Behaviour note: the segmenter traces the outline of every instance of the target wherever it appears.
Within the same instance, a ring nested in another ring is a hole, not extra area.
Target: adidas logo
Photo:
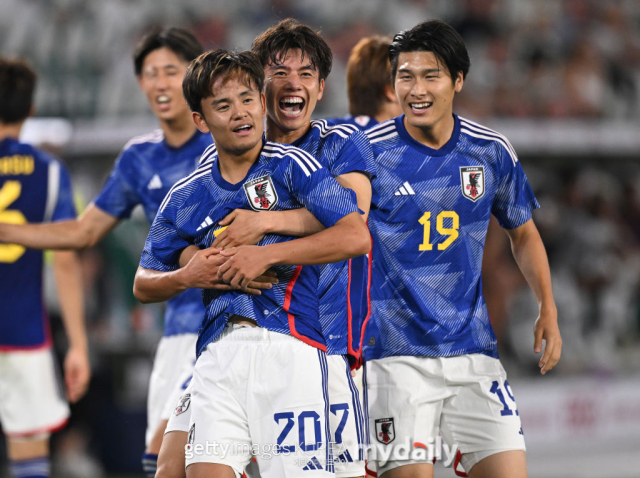
[[[404,182],[402,186],[395,193],[396,196],[405,195],[415,195],[415,192],[411,186],[408,182]]]
[[[343,463],[349,463],[353,462],[353,460],[348,450],[345,450],[345,452],[338,456],[336,460],[337,461]]]
[[[148,184],[147,188],[150,189],[158,189],[162,188],[163,185],[161,180],[158,174],[154,174],[154,175]]]
[[[321,470],[323,469],[320,463],[316,457],[314,456],[307,464],[303,469],[303,471],[317,470]]]
[[[197,229],[196,232],[197,232],[213,224],[213,222],[208,215],[207,217],[201,224]]]

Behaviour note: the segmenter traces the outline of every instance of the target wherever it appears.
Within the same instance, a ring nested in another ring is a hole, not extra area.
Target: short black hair
[[[185,29],[174,27],[163,28],[157,27],[145,34],[136,47],[133,55],[135,74],[140,76],[145,58],[153,51],[164,47],[168,48],[185,61],[190,62],[202,53],[203,49],[200,43],[194,35],[189,31]]]
[[[331,71],[333,57],[331,49],[319,33],[315,31],[308,26],[301,24],[293,18],[287,18],[264,32],[255,39],[252,45],[252,50],[258,57],[263,67],[269,64],[281,64],[290,49],[301,49],[303,59],[307,54],[311,63],[319,72],[319,77],[322,81],[327,78]]]
[[[201,100],[212,96],[212,86],[218,78],[223,77],[225,82],[234,77],[238,78],[248,87],[256,86],[257,92],[261,93],[264,85],[264,70],[254,53],[248,51],[238,52],[232,52],[223,49],[219,49],[203,53],[189,64],[183,80],[183,94],[191,110],[202,115]]]
[[[19,59],[8,59],[0,57],[0,121],[7,124],[20,122],[28,117],[31,111],[33,97],[36,85],[36,75],[34,71],[25,60]]]
[[[460,71],[465,79],[470,67],[470,61],[464,41],[455,29],[441,20],[429,20],[421,23],[409,30],[402,31],[395,35],[389,49],[389,55],[392,78],[395,78],[398,67],[398,58],[400,53],[422,51],[433,52],[437,60],[445,65],[454,84]]]

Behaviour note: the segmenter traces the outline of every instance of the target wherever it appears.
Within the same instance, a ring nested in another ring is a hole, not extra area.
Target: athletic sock
[[[50,461],[48,457],[40,457],[28,460],[10,461],[10,471],[13,478],[50,478]]]
[[[143,470],[147,477],[148,478],[154,478],[156,473],[158,456],[157,454],[144,453],[142,458],[142,462]]]

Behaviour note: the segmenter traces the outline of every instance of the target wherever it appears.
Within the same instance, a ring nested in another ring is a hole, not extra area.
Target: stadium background
[[[456,98],[455,112],[505,133],[516,149],[543,208],[534,215],[549,253],[564,349],[561,363],[549,376],[539,377],[532,349],[532,328],[537,304],[510,255],[507,235],[492,226],[485,251],[484,288],[502,359],[516,394],[528,446],[529,473],[533,477],[636,477],[640,442],[640,145],[640,3],[636,0],[392,0],[237,0],[231,1],[173,0],[0,0],[0,54],[26,57],[38,71],[37,118],[26,125],[24,138],[52,151],[64,160],[72,173],[79,211],[97,194],[121,147],[133,136],[158,128],[133,75],[131,50],[143,31],[154,24],[190,26],[207,48],[247,49],[256,35],[279,20],[291,16],[321,30],[334,52],[334,66],[315,116],[322,117],[347,114],[345,63],[351,48],[363,35],[396,33],[426,19],[441,18],[452,24],[465,38],[473,64],[462,93]],[[53,439],[54,471],[61,477],[140,476],[140,457],[143,450],[146,394],[154,349],[162,331],[162,307],[139,305],[131,293],[133,278],[148,227],[141,212],[120,226],[100,245],[82,254],[93,377],[88,395],[74,407],[70,425]],[[47,274],[47,300],[60,357],[65,349],[51,274]],[[0,446],[0,477],[5,471],[6,455]],[[453,476],[449,470],[437,470],[437,476]]]

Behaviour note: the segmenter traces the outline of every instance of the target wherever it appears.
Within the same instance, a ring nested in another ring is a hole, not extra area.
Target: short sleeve
[[[498,188],[492,207],[492,213],[496,218],[501,226],[506,229],[513,229],[522,225],[531,219],[532,215],[531,211],[540,207],[538,202],[528,181],[521,164],[511,146],[508,142],[508,148],[502,145],[497,146],[500,152]]]
[[[58,183],[57,200],[51,216],[51,221],[58,221],[72,219],[76,218],[76,210],[73,199],[73,194],[69,172],[65,168],[60,162],[55,162],[59,170],[58,175]]]
[[[292,195],[327,228],[332,226],[343,217],[353,212],[358,212],[356,195],[354,191],[344,188],[330,175],[328,170],[322,167],[309,155],[305,153],[304,159],[292,161],[288,169],[289,173],[289,181]]]
[[[94,202],[99,208],[115,217],[119,219],[124,219],[130,217],[132,211],[141,201],[134,189],[131,186],[131,179],[135,172],[132,161],[131,153],[126,150],[121,153],[117,160],[114,168]]]
[[[191,244],[188,240],[180,235],[175,223],[175,219],[177,211],[176,206],[169,202],[165,207],[158,212],[153,222],[142,253],[140,264],[143,268],[166,272],[173,271],[179,269],[179,259],[181,251]]]
[[[358,131],[351,134],[346,140],[334,159],[329,166],[330,173],[334,177],[351,172],[362,172],[372,178],[376,175],[372,149],[369,139],[364,132]]]

